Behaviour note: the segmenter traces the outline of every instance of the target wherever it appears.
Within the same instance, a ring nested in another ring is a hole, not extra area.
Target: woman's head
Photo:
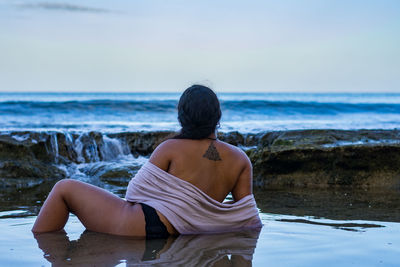
[[[193,85],[185,90],[179,101],[178,108],[178,119],[182,127],[181,132],[174,138],[189,139],[200,139],[208,137],[210,134],[214,133],[221,117],[220,103],[215,93],[210,88],[200,85]]]

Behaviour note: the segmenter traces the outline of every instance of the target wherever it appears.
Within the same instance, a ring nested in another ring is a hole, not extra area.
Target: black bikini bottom
[[[166,238],[170,235],[167,230],[166,226],[162,223],[155,209],[145,204],[141,203],[140,204],[140,206],[141,204],[144,215],[146,224],[145,226],[146,234],[146,239],[165,238]]]

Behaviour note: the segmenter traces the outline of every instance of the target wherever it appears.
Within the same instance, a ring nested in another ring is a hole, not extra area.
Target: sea
[[[179,130],[176,107],[181,93],[30,93],[0,93],[0,131],[70,131],[74,132],[97,131],[108,133],[131,131],[138,131]],[[219,131],[225,132],[236,131],[243,133],[255,133],[266,131],[309,129],[397,129],[400,125],[400,93],[260,93],[219,93],[222,115]]]

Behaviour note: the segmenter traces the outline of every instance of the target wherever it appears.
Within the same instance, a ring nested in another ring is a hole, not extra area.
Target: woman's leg
[[[88,230],[119,235],[140,236],[145,236],[145,220],[140,204],[132,204],[114,195],[109,192],[95,186],[78,181],[66,179],[58,182],[53,188],[41,209],[39,214],[32,229],[33,232],[46,232],[62,230],[66,223],[70,212],[74,213]]]

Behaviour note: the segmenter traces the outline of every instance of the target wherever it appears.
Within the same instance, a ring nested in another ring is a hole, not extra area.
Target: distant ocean
[[[76,132],[99,131],[105,133],[136,131],[179,130],[176,108],[180,93],[0,93],[0,131],[67,131]],[[350,94],[276,93],[219,93],[223,115],[222,115],[220,131],[238,131],[244,133],[252,133],[264,131],[306,129],[394,129],[400,127],[400,93],[384,94]]]

